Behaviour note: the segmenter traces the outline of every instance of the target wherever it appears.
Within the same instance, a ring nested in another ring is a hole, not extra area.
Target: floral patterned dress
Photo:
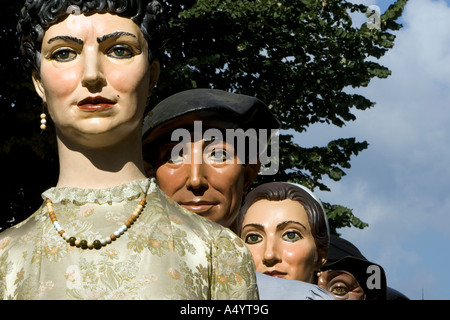
[[[84,249],[71,245],[60,236],[53,226],[45,204],[28,219],[0,233],[0,299],[225,299],[258,299],[253,260],[245,244],[228,229],[184,209],[169,198],[160,190],[154,180],[145,179],[106,189],[52,188],[43,193],[43,197],[52,200],[55,214],[60,224],[68,234],[90,241],[110,235],[127,220],[138,204],[141,197],[146,197],[147,203],[138,218],[124,234],[111,243],[98,249]]]

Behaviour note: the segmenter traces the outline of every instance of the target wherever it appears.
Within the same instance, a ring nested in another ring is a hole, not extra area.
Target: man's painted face
[[[225,142],[215,143],[201,139],[196,141],[185,143],[173,158],[171,156],[175,143],[168,143],[160,146],[156,169],[156,178],[162,191],[185,208],[220,224],[227,227],[231,225],[238,213],[246,187],[246,165],[240,164],[236,161],[234,149]]]

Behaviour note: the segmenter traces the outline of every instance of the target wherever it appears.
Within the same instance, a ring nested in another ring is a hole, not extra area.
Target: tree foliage
[[[381,30],[368,28],[367,24],[354,26],[349,12],[364,14],[368,8],[342,0],[187,0],[165,2],[167,17],[171,30],[171,38],[166,47],[167,56],[163,63],[162,73],[149,107],[172,94],[190,88],[209,87],[256,96],[269,105],[282,124],[282,129],[293,129],[298,135],[317,122],[341,127],[356,118],[353,112],[373,107],[375,103],[360,95],[346,92],[345,88],[367,86],[372,78],[387,78],[391,71],[375,61],[394,46],[395,37],[391,32],[402,28],[397,22],[408,0],[397,0],[381,15]],[[23,73],[18,62],[15,29],[20,2],[8,2],[9,9],[0,12],[3,24],[0,36],[3,48],[8,48],[6,56],[1,61],[1,75],[5,78],[0,89],[1,116],[7,124],[2,127],[1,149],[2,167],[8,172],[4,185],[10,186],[6,193],[2,193],[2,213],[3,225],[8,224],[12,216],[18,221],[29,215],[41,204],[40,194],[45,188],[55,184],[58,164],[53,132],[39,133],[40,103],[33,91],[29,76]],[[280,139],[280,170],[276,176],[259,176],[256,183],[279,180],[298,182],[312,189],[329,190],[323,181],[324,176],[338,182],[350,167],[351,158],[368,147],[367,141],[357,141],[355,137],[337,138],[326,145],[306,148],[294,143],[292,134],[281,134]],[[353,226],[361,229],[367,225],[353,215],[352,210],[339,205],[325,204],[333,233],[339,228]]]

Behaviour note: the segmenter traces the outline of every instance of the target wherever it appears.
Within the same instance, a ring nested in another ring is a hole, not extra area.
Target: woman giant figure
[[[327,217],[320,201],[311,191],[301,185],[284,182],[270,182],[258,186],[247,195],[238,217],[238,230],[241,237],[246,243],[252,253],[257,271],[274,277],[297,280],[316,284],[316,277],[318,272],[327,259],[330,237]]]
[[[146,102],[159,76],[158,56],[165,27],[157,1],[120,0],[28,0],[22,10],[18,28],[25,65],[31,69],[34,86],[46,107],[56,130],[60,169],[57,185],[43,193],[43,205],[28,219],[0,234],[0,298],[7,299],[255,299],[257,294],[252,258],[243,242],[230,231],[180,207],[161,192],[154,181],[146,178],[143,166],[141,146],[141,130]],[[48,117],[42,114],[42,130]]]

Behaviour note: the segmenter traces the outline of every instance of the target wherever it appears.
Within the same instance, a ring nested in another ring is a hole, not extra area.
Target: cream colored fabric
[[[84,249],[70,246],[54,229],[44,204],[40,209],[25,221],[0,233],[0,299],[258,299],[253,260],[245,244],[229,230],[182,208],[161,192],[154,180],[142,180],[107,189],[93,190],[66,188],[52,188],[43,193],[43,197],[52,199],[55,214],[63,229],[71,235],[92,241],[106,237],[118,229],[129,217],[141,199],[146,194],[147,203],[140,217],[120,238],[100,249]]]

